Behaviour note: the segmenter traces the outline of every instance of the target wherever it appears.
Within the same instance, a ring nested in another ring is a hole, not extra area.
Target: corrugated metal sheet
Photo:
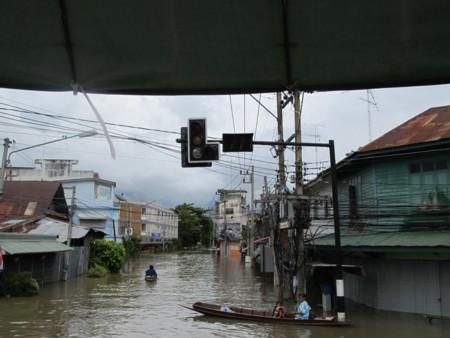
[[[4,195],[0,203],[0,221],[5,221],[14,218],[31,218],[42,215],[53,208],[57,211],[67,214],[68,212],[61,184],[57,182],[25,181],[6,181],[4,187]]]
[[[420,143],[435,141],[443,139],[450,138],[450,105],[448,106],[437,107],[431,108],[407,121],[396,128],[388,132],[382,136],[358,150],[358,152],[363,152],[387,148],[403,146]]]
[[[83,210],[77,210],[76,216],[77,215],[79,219],[86,220],[106,220],[107,218],[108,217],[101,212],[103,211],[97,210],[92,210],[87,209]]]
[[[65,242],[67,240],[68,228],[68,223],[48,218],[45,218],[37,222],[38,227],[30,231],[29,230],[29,234],[44,235],[56,237],[57,241],[61,242]],[[76,239],[83,238],[89,231],[89,229],[81,226],[73,225],[72,228],[72,239]]]
[[[341,236],[341,246],[344,247],[423,247],[450,247],[450,230],[434,231],[403,231],[379,232],[367,231],[363,232],[347,231],[343,232]],[[334,235],[329,235],[315,240],[310,244],[316,246],[335,246]]]
[[[34,235],[24,234],[4,233],[0,233],[0,245],[5,253],[10,255],[21,254],[46,253],[70,251],[72,248],[56,241],[56,238],[51,236]]]

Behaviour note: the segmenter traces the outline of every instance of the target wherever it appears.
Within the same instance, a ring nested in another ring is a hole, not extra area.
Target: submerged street
[[[332,328],[304,327],[235,321],[204,316],[183,308],[179,304],[191,304],[199,300],[223,304],[233,304],[256,308],[272,308],[275,302],[275,295],[271,279],[255,273],[254,268],[231,258],[222,261],[210,254],[198,253],[172,253],[142,257],[125,267],[125,272],[99,279],[91,279],[84,276],[65,283],[61,282],[44,286],[38,296],[26,298],[0,298],[0,337],[203,337],[312,337],[341,337],[345,338],[374,337],[447,337],[450,329],[450,321],[435,320],[431,325],[422,316],[379,311],[353,307],[348,308],[348,317],[356,324],[349,328]],[[159,278],[157,282],[151,283],[144,282],[143,273],[149,264],[155,265]]]

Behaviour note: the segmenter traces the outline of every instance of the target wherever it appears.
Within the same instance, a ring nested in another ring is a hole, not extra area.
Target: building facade
[[[217,191],[219,199],[215,204],[215,212],[214,229],[216,244],[220,251],[221,256],[241,256],[241,249],[242,229],[247,226],[248,220],[248,207],[246,201],[246,190],[229,190],[221,189]]]
[[[450,317],[450,276],[449,271],[450,245],[450,106],[429,109],[365,146],[338,163],[338,194],[341,229],[341,242],[345,264],[361,267],[344,273],[345,293],[348,298],[378,309],[416,313],[432,316]],[[317,260],[334,263],[334,234],[313,236],[309,243],[310,254]],[[327,197],[331,202],[329,172],[324,172],[304,189],[309,194]],[[323,207],[318,209],[326,223],[316,225],[331,231],[332,209]]]

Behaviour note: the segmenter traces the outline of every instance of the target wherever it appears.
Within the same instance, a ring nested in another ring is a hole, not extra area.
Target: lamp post
[[[19,149],[13,151],[8,154],[8,149],[11,142],[6,138],[3,152],[2,163],[2,167],[0,173],[0,199],[3,195],[6,166],[10,167],[11,163],[11,156],[16,153],[19,152],[38,147],[66,140],[77,137],[83,138],[93,136],[97,134],[96,130],[93,129],[70,136],[63,136],[62,138],[42,143],[27,147]]]

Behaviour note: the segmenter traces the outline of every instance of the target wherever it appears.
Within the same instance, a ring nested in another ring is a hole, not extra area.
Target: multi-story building
[[[351,154],[337,164],[338,202],[341,227],[341,243],[344,264],[360,267],[352,270],[344,268],[345,295],[352,300],[378,309],[425,314],[431,316],[450,317],[450,139],[450,106],[432,108],[420,114]],[[314,271],[329,269],[328,273],[316,273],[323,280],[315,280],[316,284],[330,283],[334,272],[334,234],[321,236],[332,231],[333,220],[329,170],[325,172],[305,187],[305,193],[325,197],[322,204],[313,206],[313,225],[326,230],[320,236],[312,236],[308,244],[309,251],[314,258],[329,264],[319,265]]]
[[[178,215],[172,210],[164,208],[155,203],[142,204],[142,213],[141,236],[150,239],[160,239],[164,241],[170,241],[178,239]]]
[[[140,238],[143,245],[150,244],[154,244],[165,245],[178,239],[178,216],[173,210],[167,209],[160,206],[154,202],[132,201],[126,199],[122,196],[117,196],[116,206],[119,210],[119,236],[136,236]]]
[[[246,201],[246,190],[231,190],[219,189],[217,192],[219,196],[219,200],[215,203],[215,212],[216,216],[214,221],[216,242],[220,250],[221,256],[239,256],[241,252],[241,235],[243,226],[247,226],[248,218],[248,207]]]

